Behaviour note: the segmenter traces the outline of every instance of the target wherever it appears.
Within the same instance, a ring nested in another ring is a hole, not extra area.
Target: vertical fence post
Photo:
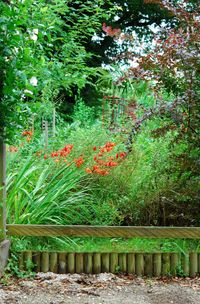
[[[54,107],[53,111],[52,126],[52,136],[55,137],[56,133],[56,111]]]
[[[3,141],[4,140],[0,138],[0,276],[1,276],[3,272],[6,265],[9,254],[10,241],[6,239],[6,146]]]
[[[33,134],[34,134],[35,126],[34,127],[35,121],[35,117],[33,113],[32,116],[32,123],[31,121],[32,125],[31,129]]]
[[[45,142],[45,149],[49,148],[48,147],[48,121],[45,121],[45,128],[44,132]]]
[[[6,147],[2,140],[0,138],[0,241],[5,239],[6,237]]]

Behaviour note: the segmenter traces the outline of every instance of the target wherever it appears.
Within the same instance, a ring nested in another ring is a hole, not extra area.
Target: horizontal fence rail
[[[173,276],[185,276],[196,277],[200,272],[200,253],[195,252],[191,252],[187,254],[172,252],[174,253],[142,253],[132,252],[128,253],[120,252],[94,252],[89,253],[87,252],[83,253],[71,252],[23,251],[17,253],[18,258],[19,268],[22,271],[30,269],[28,266],[33,265],[33,270],[36,272],[48,272],[48,271],[56,273],[80,273],[97,274],[102,272],[119,273],[118,272],[140,276],[158,277]]]
[[[82,237],[109,237],[132,238],[136,237],[145,238],[181,238],[196,239],[200,239],[200,227],[170,227],[138,226],[95,226],[73,225],[32,225],[26,224],[24,225],[12,224],[6,226],[7,231],[7,235],[14,236],[47,236],[51,237],[56,236]]]

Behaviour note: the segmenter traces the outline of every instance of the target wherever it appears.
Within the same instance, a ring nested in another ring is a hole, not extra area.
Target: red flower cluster
[[[85,170],[86,173],[91,174],[93,173],[96,174],[104,176],[109,174],[109,169],[110,169],[117,166],[121,160],[125,158],[126,154],[125,152],[119,152],[115,155],[113,156],[106,154],[109,153],[113,150],[116,145],[114,142],[108,142],[104,145],[99,147],[94,146],[92,149],[93,151],[97,151],[97,154],[93,156],[93,160],[94,160],[96,164],[92,164],[91,168],[87,167]],[[51,152],[50,155],[46,154],[45,153],[43,157],[45,160],[49,158],[53,158],[55,163],[65,162],[68,166],[73,163],[74,163],[77,168],[80,168],[85,162],[86,161],[84,156],[82,155],[69,162],[66,158],[71,152],[74,146],[75,145],[69,144],[68,143],[65,147],[59,150]],[[35,154],[39,157],[44,153],[40,150]]]
[[[30,131],[26,130],[22,132],[22,136],[25,137],[26,137],[26,141],[29,142],[31,141],[33,134],[33,132],[29,130]]]
[[[31,131],[26,130],[22,132],[22,136],[25,136],[23,137],[28,136],[32,136],[33,134],[33,132]]]
[[[121,159],[125,158],[126,154],[126,152],[121,152],[116,154],[116,159],[121,158]]]
[[[71,144],[66,145],[64,148],[60,149],[62,150],[54,151],[52,152],[51,155],[52,158],[57,157],[67,157],[71,152],[73,148],[73,145]]]
[[[53,158],[57,158],[53,161],[56,163],[59,163],[60,162],[60,158],[64,158],[68,156],[71,152],[73,148],[73,145],[71,144],[67,144],[65,147],[59,150],[51,152],[51,154],[50,155],[46,154],[43,156],[45,160],[49,158],[49,157]],[[43,151],[41,150],[36,152],[36,156],[40,157],[43,153]],[[65,160],[64,160],[65,162],[67,161]]]
[[[99,166],[95,165],[92,169],[88,168],[85,169],[86,173],[90,174],[93,173],[98,174],[104,176],[109,174],[109,172],[107,170],[103,169],[102,170]]]
[[[99,159],[104,156],[105,156],[106,153],[111,152],[116,145],[114,142],[107,142],[103,147],[99,147],[99,153],[93,157],[94,161],[99,165],[95,165],[91,168],[86,168],[85,172],[89,174],[93,173],[101,175],[105,175],[109,174],[109,173],[108,169],[103,168],[106,167],[116,167],[118,164],[118,162],[113,160],[118,159],[123,159],[126,155],[126,153],[125,152],[121,152],[117,153],[115,157],[113,156],[106,157],[106,159]],[[96,151],[98,147],[94,146],[92,151]]]
[[[76,167],[80,168],[79,167],[86,161],[83,159],[83,156],[78,157],[80,158],[74,160],[74,161],[76,165]]]

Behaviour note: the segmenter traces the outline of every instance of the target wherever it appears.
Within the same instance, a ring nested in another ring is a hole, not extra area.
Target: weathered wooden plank
[[[125,253],[119,253],[118,257],[119,261],[119,268],[120,272],[125,273],[127,272],[127,254]]]
[[[94,253],[93,258],[93,271],[95,274],[99,274],[101,271],[101,254],[99,253]]]
[[[58,254],[55,252],[51,252],[50,254],[49,263],[50,271],[56,273],[58,272]]]
[[[128,253],[127,264],[127,270],[128,274],[135,274],[135,254],[133,253]]]
[[[45,273],[49,271],[49,252],[42,252],[41,259],[41,271]]]
[[[91,253],[84,253],[84,265],[85,273],[90,274],[93,272],[93,254]]]
[[[68,253],[67,260],[67,268],[68,272],[72,274],[75,273],[75,253]]]
[[[83,253],[76,253],[75,257],[76,269],[76,273],[83,273],[84,271],[84,262]]]
[[[198,253],[198,273],[200,276],[200,253]]]
[[[2,140],[0,140],[0,241],[6,238],[6,147]]]
[[[163,253],[162,256],[162,276],[169,276],[170,274],[170,253]]]
[[[137,253],[135,256],[135,271],[137,276],[143,276],[144,274],[144,254],[140,253]]]
[[[101,271],[104,272],[109,273],[110,266],[109,253],[102,253],[101,256]]]
[[[66,226],[60,225],[17,225],[13,224],[6,226],[8,235],[17,236],[60,236],[89,237],[120,237],[131,238],[135,237],[150,238],[183,238],[200,239],[200,227],[152,227],[128,226],[86,226],[82,225],[82,226],[77,225],[77,226],[70,225]]]
[[[41,253],[39,252],[33,252],[32,260],[34,265],[34,271],[36,272],[40,272],[41,266]]]
[[[161,261],[162,263],[161,257],[161,253],[155,253],[153,257],[153,270],[154,276],[159,277],[161,276],[161,270],[162,272],[161,265]]]
[[[190,262],[190,270],[189,268],[190,277],[195,277],[198,273],[198,254],[196,252],[192,252],[192,254],[191,252],[189,256]]]
[[[32,254],[33,256],[32,251],[28,250],[29,251],[25,251],[24,254],[24,262],[25,266],[24,264],[26,270],[30,270],[32,265]]]
[[[153,254],[149,253],[148,253],[144,255],[145,264],[144,267],[144,274],[147,276],[151,277],[153,273]]]
[[[66,253],[62,252],[61,251],[58,255],[58,265],[59,273],[61,274],[65,274],[66,272],[67,266],[66,257]]]
[[[119,265],[118,260],[118,253],[110,253],[110,272],[112,273],[116,273],[118,270]]]
[[[179,254],[177,253],[172,253],[171,256],[171,273],[174,277],[177,273],[177,272],[179,265]]]
[[[183,272],[184,275],[187,276],[189,275],[189,254],[182,254],[181,259],[181,264]]]
[[[19,270],[22,271],[24,271],[24,252],[20,252],[19,255],[18,262],[19,266]]]

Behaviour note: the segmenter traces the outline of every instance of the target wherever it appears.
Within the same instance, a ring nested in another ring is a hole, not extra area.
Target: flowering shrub
[[[74,164],[78,168],[83,167],[86,173],[90,174],[92,173],[104,176],[109,174],[109,170],[114,167],[118,166],[121,161],[125,158],[127,152],[120,152],[114,153],[114,148],[116,147],[116,143],[112,142],[107,142],[102,146],[93,146],[89,151],[91,157],[86,158],[82,153],[78,158],[72,158],[72,150],[74,150],[74,144],[66,144],[63,148],[56,151],[53,151],[47,154],[41,150],[36,152],[35,155],[38,157],[43,157],[44,160],[51,159],[57,164],[61,164],[66,163],[67,166]],[[88,167],[83,166],[84,164],[89,165]],[[94,156],[91,152],[96,152]],[[112,156],[111,154],[112,151]]]

